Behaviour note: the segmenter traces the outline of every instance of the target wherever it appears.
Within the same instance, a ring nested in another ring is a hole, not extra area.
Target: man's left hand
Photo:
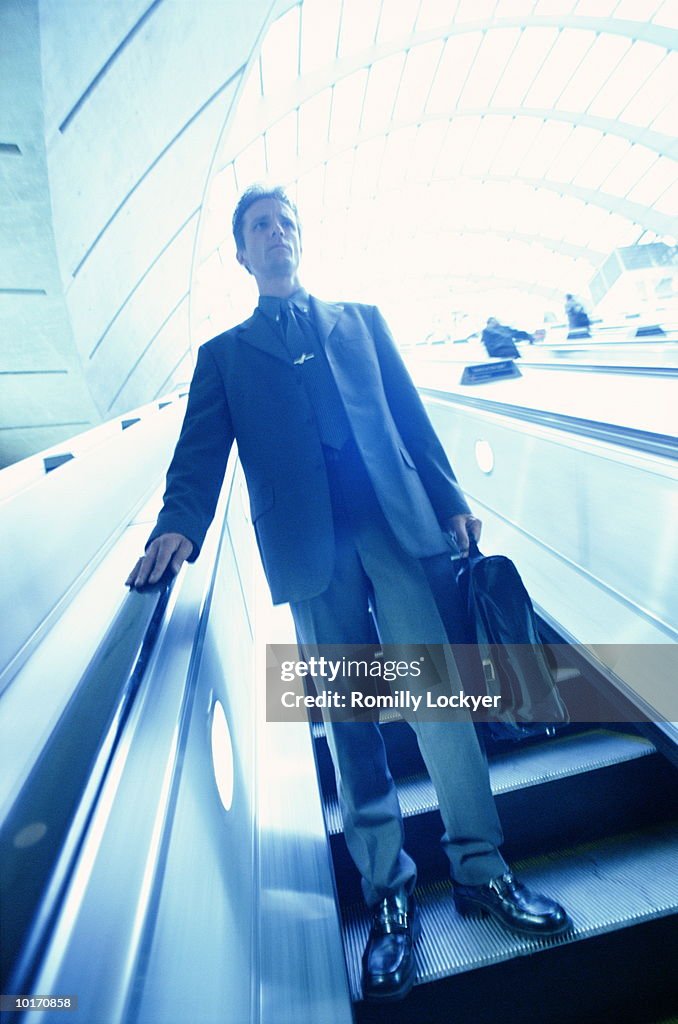
[[[459,514],[451,517],[449,524],[450,531],[453,533],[462,557],[468,557],[469,551],[470,536],[473,536],[477,543],[480,537],[482,526],[481,520],[471,514]]]

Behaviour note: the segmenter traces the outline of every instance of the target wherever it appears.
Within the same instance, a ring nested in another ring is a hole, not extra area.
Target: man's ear
[[[245,254],[242,250],[237,250],[236,255],[237,262],[246,269],[248,273],[252,274],[251,269],[247,261],[247,258]]]

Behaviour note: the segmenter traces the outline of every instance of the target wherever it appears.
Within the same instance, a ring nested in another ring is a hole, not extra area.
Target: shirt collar
[[[306,290],[301,286],[291,295],[284,299],[278,297],[262,295],[259,298],[258,309],[269,318],[275,321],[279,319],[280,311],[281,307],[288,304],[293,304],[297,310],[304,314],[308,314],[309,310],[309,296]]]

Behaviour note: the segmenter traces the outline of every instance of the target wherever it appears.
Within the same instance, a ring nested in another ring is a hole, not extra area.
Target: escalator
[[[576,706],[584,682],[601,706],[594,726],[579,722],[550,739],[512,747],[488,744],[492,781],[506,835],[506,856],[527,881],[563,900],[574,917],[575,933],[549,940],[514,939],[489,921],[456,917],[439,839],[442,827],[411,729],[399,720],[385,721],[383,730],[403,804],[408,849],[418,863],[424,934],[418,948],[419,982],[404,1004],[371,1007],[360,1000],[359,963],[369,924],[341,832],[334,779],[321,727],[266,721],[262,639],[290,642],[289,623],[275,624],[252,535],[244,479],[232,460],[216,517],[199,562],[159,594],[126,595],[121,584],[156,515],[160,483],[182,408],[169,407],[123,429],[42,478],[23,482],[3,508],[14,593],[0,594],[0,737],[7,769],[0,778],[0,816],[4,849],[2,912],[13,914],[12,931],[3,934],[4,993],[77,995],[76,1024],[218,1024],[346,1024],[371,1020],[431,1024],[441,1021],[622,1022],[656,1024],[675,1011],[672,953],[676,946],[676,730],[656,728],[633,707],[619,714],[620,692],[579,649],[559,644],[560,691]],[[532,423],[485,408],[455,410],[437,394],[431,414],[499,550],[510,550],[540,603],[546,640],[555,645],[591,625],[607,641],[612,623],[630,642],[663,645],[676,640],[670,612],[673,586],[659,552],[668,537],[668,450],[624,449],[625,436],[584,442],[562,423]],[[622,488],[631,497],[628,520],[641,514],[638,495],[646,495],[662,519],[643,554],[618,559],[619,539],[612,530],[591,543],[586,519]],[[454,447],[475,434],[493,449],[498,470],[491,479]],[[555,529],[552,504],[563,503],[548,474],[589,502]],[[57,1024],[64,1012],[38,1009],[11,1016],[23,1024]],[[651,680],[632,680],[634,701],[644,709],[656,697]],[[515,473],[529,490],[527,456],[541,473],[522,508]],[[45,508],[58,529],[39,530]],[[640,570],[654,566],[651,588]]]
[[[14,593],[0,593],[0,609],[7,627],[0,649],[0,904],[2,1024],[57,1024],[67,1008],[73,1024],[183,1024],[187,1019],[234,1024],[310,1024],[329,1006],[334,1024],[349,1024],[350,1006],[310,738],[302,723],[284,726],[266,724],[263,692],[256,686],[258,653],[253,640],[259,605],[268,602],[249,524],[242,475],[231,459],[214,522],[197,565],[182,572],[170,588],[161,585],[146,593],[127,593],[122,583],[154,521],[176,417],[150,410],[148,429],[142,421],[107,438],[104,444],[64,462],[50,475],[30,466],[16,489],[10,480],[3,519],[13,527]],[[70,533],[52,531],[34,540],[40,515],[68,523]],[[142,447],[157,436],[127,476],[123,468],[130,444]],[[107,515],[85,524],[88,512],[105,498]],[[118,465],[118,474],[97,481],[102,462]]]
[[[479,726],[488,753],[491,782],[505,833],[504,856],[527,885],[565,903],[574,928],[559,938],[516,937],[488,918],[463,918],[455,911],[447,861],[438,842],[443,830],[433,787],[426,774],[413,731],[390,711],[381,726],[405,821],[405,847],[418,865],[417,899],[421,909],[422,933],[416,949],[419,980],[405,1001],[385,1007],[361,1001],[360,960],[371,925],[343,836],[334,775],[322,724],[313,724],[315,751],[340,906],[350,991],[358,1024],[380,1021],[434,1024],[451,1021],[557,1024],[659,1021],[678,1011],[675,967],[678,936],[678,765],[658,750],[650,737],[663,741],[651,724],[618,723],[619,717],[638,718],[628,707],[620,716],[618,696],[609,707],[612,723],[577,723],[558,730],[557,736],[515,744],[492,740],[484,726]],[[596,685],[596,699],[601,705],[601,681],[588,679],[568,660],[568,647],[559,648],[561,695],[570,703],[582,700],[582,689]]]

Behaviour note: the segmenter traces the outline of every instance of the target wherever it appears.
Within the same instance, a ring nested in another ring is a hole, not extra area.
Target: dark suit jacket
[[[249,490],[252,520],[274,603],[306,600],[321,593],[330,583],[334,562],[334,531],[326,468],[310,402],[303,386],[303,366],[295,366],[265,316],[256,312],[249,320],[204,344],[199,351],[182,430],[169,471],[163,509],[149,541],[166,532],[180,532],[195,544],[190,560],[196,559],[214,512],[231,446],[235,439]],[[387,521],[406,552],[419,558],[450,550],[441,529],[452,514],[469,511],[447,459],[382,316],[376,308],[353,303],[328,304],[311,297],[312,311],[358,446]]]

